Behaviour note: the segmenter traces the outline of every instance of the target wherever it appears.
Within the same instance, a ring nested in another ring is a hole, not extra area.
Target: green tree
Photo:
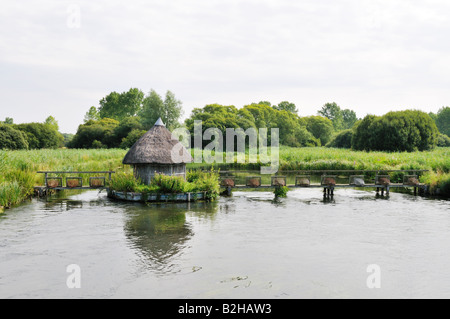
[[[348,109],[344,109],[343,111],[342,109],[342,127],[344,130],[347,129],[351,129],[357,121],[358,120],[356,114],[353,110]]]
[[[141,131],[143,130],[143,126],[139,118],[137,117],[129,117],[120,122],[114,129],[112,138],[111,147],[121,147],[122,141],[133,131]]]
[[[333,128],[333,124],[331,120],[325,117],[319,116],[311,116],[302,118],[305,121],[307,130],[312,133],[315,138],[319,139],[322,145],[326,145],[330,140],[332,136],[334,130]]]
[[[148,95],[144,98],[142,108],[138,115],[139,115],[142,124],[145,129],[150,129],[155,124],[158,119],[164,112],[164,102],[161,97],[156,91],[152,89]]]
[[[139,116],[143,125],[144,129],[150,129],[160,117],[168,129],[172,130],[179,125],[179,119],[182,114],[182,102],[176,98],[174,94],[170,91],[167,90],[164,101],[162,98],[156,91],[152,89],[149,94],[149,95],[144,98],[143,102],[143,106]]]
[[[95,120],[96,121],[101,119],[99,112],[95,106],[91,106],[88,112],[85,114],[84,119],[84,123],[85,123],[91,120]]]
[[[332,121],[334,129],[339,131],[342,127],[343,123],[343,117],[341,109],[335,102],[331,102],[333,103],[325,103],[321,110],[318,111],[318,114],[322,116],[327,118]]]
[[[288,112],[297,114],[298,112],[298,111],[295,104],[287,101],[282,101],[284,102],[281,102],[277,105],[272,107],[275,109],[280,111],[285,110],[283,111],[288,111]]]
[[[57,121],[53,116],[48,116],[50,117],[47,117],[44,123],[56,131],[59,131],[59,125]]]
[[[179,125],[179,119],[182,114],[182,102],[176,98],[174,94],[170,91],[167,91],[165,96],[163,113],[161,117],[166,126],[169,130],[173,130],[175,128]]]
[[[438,139],[438,130],[432,118],[426,113],[415,110],[405,110],[407,111],[389,112],[381,117],[367,116],[362,122],[357,125],[354,135],[353,144],[354,148],[358,150],[400,151],[406,151],[410,152],[418,150],[422,151],[431,149],[436,146]]]
[[[438,137],[438,139],[437,146],[442,147],[450,147],[450,137],[444,134],[440,133]]]
[[[69,148],[84,148],[88,149],[93,148],[102,148],[106,147],[109,148],[114,147],[118,144],[113,133],[119,124],[117,120],[105,118],[98,121],[91,120],[79,126],[77,132],[73,138],[68,145]]]
[[[144,130],[134,129],[124,138],[122,140],[120,146],[120,148],[126,149],[131,147],[147,132]]]
[[[121,120],[127,117],[134,116],[140,111],[144,97],[144,93],[140,90],[136,88],[132,88],[128,91],[122,93],[112,92],[102,99],[101,98],[100,102],[99,112],[100,118],[109,118],[117,120]]]
[[[30,149],[55,149],[63,145],[64,137],[54,128],[56,127],[43,123],[24,123],[22,124],[15,125],[15,128],[25,133],[27,137],[27,141]]]
[[[438,112],[435,119],[437,127],[441,133],[445,134],[450,137],[450,107],[442,107]]]
[[[14,129],[11,125],[4,124],[0,124],[0,149],[17,150],[23,149],[27,149],[28,147],[27,137],[25,133],[19,130]]]
[[[7,117],[6,117],[4,122],[2,123],[6,124],[13,124],[14,120],[13,122],[13,118]],[[2,122],[0,120],[0,122],[1,124]]]
[[[370,129],[373,122],[378,119],[378,116],[372,115],[366,115],[363,119],[355,124],[354,128],[354,132],[352,140],[352,148],[356,150],[369,150],[373,149],[372,141],[373,135]]]
[[[352,129],[349,129],[341,131],[337,134],[328,142],[326,146],[328,147],[339,148],[345,148],[349,149],[352,148],[352,143],[353,131]]]

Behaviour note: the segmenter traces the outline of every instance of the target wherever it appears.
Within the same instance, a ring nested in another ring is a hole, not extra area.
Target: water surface
[[[222,197],[214,203],[153,204],[149,205],[118,202],[108,199],[105,194],[92,191],[32,201],[0,215],[0,298],[450,298],[450,201],[434,200],[393,192],[389,198],[376,197],[374,192],[338,188],[333,200],[324,200],[320,189],[299,189],[288,192],[288,198],[275,201],[272,192],[234,192],[231,198]],[[65,268],[72,264],[80,265],[81,273],[81,289],[69,289],[65,283],[69,275]],[[369,289],[366,283],[368,276],[367,267],[373,264],[379,265],[381,270],[381,289]]]

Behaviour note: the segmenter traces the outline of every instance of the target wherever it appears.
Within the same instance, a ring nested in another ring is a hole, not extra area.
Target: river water
[[[112,201],[103,193],[88,191],[76,194],[70,193],[46,199],[35,199],[0,215],[0,298],[284,298],[450,298],[450,201],[418,197],[392,192],[389,198],[376,197],[374,192],[338,188],[333,200],[324,200],[320,189],[301,189],[288,192],[288,198],[276,200],[271,192],[234,192],[231,198],[221,197],[216,203],[150,204],[135,204]],[[81,288],[69,288],[74,275]],[[76,272],[68,265],[78,265]]]

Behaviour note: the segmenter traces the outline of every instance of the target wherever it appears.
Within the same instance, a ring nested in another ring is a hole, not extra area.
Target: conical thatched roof
[[[154,126],[137,141],[130,149],[123,160],[123,164],[176,164],[192,162],[192,157],[185,147],[176,139],[172,139],[172,134],[164,125],[161,119],[158,119]]]

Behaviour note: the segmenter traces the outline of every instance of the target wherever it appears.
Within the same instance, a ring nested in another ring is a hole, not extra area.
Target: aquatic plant
[[[287,194],[289,190],[290,189],[286,186],[278,186],[280,187],[275,187],[274,191],[275,197],[282,198],[288,197],[287,196]]]

